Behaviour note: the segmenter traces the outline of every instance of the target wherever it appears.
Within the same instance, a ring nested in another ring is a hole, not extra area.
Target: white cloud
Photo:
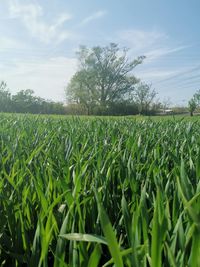
[[[154,82],[156,79],[156,81],[162,79],[170,77],[175,74],[179,73],[180,72],[176,70],[174,71],[170,70],[172,71],[166,70],[162,70],[155,68],[156,69],[151,69],[144,71],[145,70],[141,71],[137,71],[136,69],[137,76],[140,77],[141,77],[146,80],[150,80],[150,82],[153,78]]]
[[[117,37],[117,42],[130,48],[129,55],[134,58],[140,55],[145,55],[146,57],[143,64],[139,66],[134,70],[134,74],[143,81],[150,83],[159,91],[159,95],[163,96],[166,94],[166,90],[171,90],[170,94],[173,95],[173,88],[177,88],[179,84],[179,81],[177,81],[177,77],[182,77],[184,73],[188,73],[189,69],[188,66],[182,66],[178,60],[182,57],[177,57],[177,53],[183,53],[183,50],[189,48],[189,46],[178,45],[174,44],[168,35],[163,32],[153,30],[151,31],[147,31],[132,29],[118,32]],[[172,63],[170,55],[173,54],[173,58],[178,58],[175,67],[174,65],[174,60]]]
[[[63,23],[64,23],[72,18],[72,15],[64,13],[59,15],[55,24],[54,27],[58,27],[63,25]]]
[[[63,101],[65,98],[64,89],[72,76],[75,73],[77,65],[77,60],[74,58],[59,57],[55,57],[47,60],[23,62],[13,61],[12,65],[6,68],[2,68],[0,74],[0,80],[5,80],[10,88],[12,93],[14,93],[19,90],[26,89],[33,89],[36,95],[40,96],[46,99],[52,99],[56,101]]]
[[[15,39],[6,37],[0,37],[0,51],[4,50],[25,49],[26,47],[27,46],[23,43]]]
[[[140,50],[145,50],[160,46],[160,45],[168,39],[168,36],[164,33],[153,30],[154,31],[147,31],[135,29],[131,29],[133,30],[127,30],[121,31],[117,34],[117,38],[122,42],[123,42],[127,43],[130,47],[132,49],[136,51]]]
[[[192,96],[195,92],[195,85],[199,85],[200,66],[199,64],[195,64],[192,66],[177,66],[163,67],[163,65],[159,66],[153,68],[153,67],[146,66],[146,68],[138,70],[136,69],[135,76],[140,78],[144,81],[151,84],[156,90],[159,94],[159,98],[164,98],[168,96],[173,100],[173,104],[178,104],[182,105],[186,103]],[[183,98],[185,99],[183,102]]]
[[[188,48],[188,46],[175,46],[169,45],[170,41],[170,39],[168,35],[163,32],[155,31],[157,30],[147,31],[135,29],[131,29],[133,30],[125,30],[117,33],[117,38],[120,43],[124,44],[130,48],[130,54],[133,56],[144,55],[147,57],[145,61],[145,64],[150,63],[164,56],[181,51],[182,50]]]
[[[145,54],[146,58],[147,57],[148,62],[150,62],[164,56],[166,56],[170,54],[178,52],[187,48],[189,47],[187,46],[176,46],[178,47],[170,48],[164,47],[152,50],[146,53]]]
[[[23,18],[28,17],[32,18],[36,18],[43,15],[43,11],[41,6],[37,4],[31,4],[33,3],[25,4],[20,4],[18,0],[11,0],[9,1],[9,5],[10,17],[13,18],[17,18],[21,16],[21,14]]]
[[[62,14],[60,14],[54,22],[55,23],[49,23],[45,22],[43,17],[45,15],[43,11],[42,6],[36,3],[32,3],[24,4],[20,2],[17,0],[9,0],[9,8],[10,18],[14,19],[18,19],[21,20],[24,25],[32,36],[39,39],[40,40],[45,43],[49,43],[53,41],[56,43],[59,43],[66,39],[70,38],[72,34],[68,31],[62,29],[63,24],[67,21],[71,19],[72,17],[71,15],[66,13]]]
[[[107,11],[105,10],[100,10],[83,19],[80,24],[82,26],[87,24],[94,20],[104,17],[107,13]]]
[[[161,85],[166,85],[171,86],[169,85],[174,84],[178,87],[179,83],[184,83],[194,78],[194,77],[191,77],[191,73],[194,73],[194,76],[196,75],[197,79],[199,77],[200,65],[195,65],[197,66],[190,67],[186,66],[172,67],[169,68],[161,66],[153,67],[146,66],[146,69],[145,67],[135,71],[136,76],[148,82],[152,82],[155,85],[159,87]]]

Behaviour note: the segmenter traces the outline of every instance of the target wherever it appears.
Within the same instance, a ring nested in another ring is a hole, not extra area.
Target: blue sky
[[[145,55],[146,59],[142,65],[135,68],[134,74],[143,81],[151,84],[158,93],[158,99],[163,100],[169,98],[173,104],[185,105],[190,97],[200,88],[200,0],[194,0],[100,0],[76,0],[72,1],[62,0],[0,0],[0,80],[6,81],[12,93],[22,89],[33,89],[36,94],[47,99],[52,99],[58,101],[65,101],[64,89],[77,68],[75,52],[81,44],[89,46],[106,45],[114,41],[122,47],[129,47],[129,57],[134,58],[140,55]]]

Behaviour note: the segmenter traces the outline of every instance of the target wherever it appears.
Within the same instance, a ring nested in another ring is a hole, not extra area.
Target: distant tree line
[[[127,99],[113,102],[108,105],[96,105],[92,104],[91,106],[86,105],[82,102],[78,103],[69,103],[65,106],[63,103],[50,101],[44,99],[38,96],[35,96],[34,91],[29,89],[25,90],[21,90],[15,94],[12,95],[5,82],[0,82],[0,112],[21,113],[44,114],[87,115],[132,115],[141,114],[152,115],[156,113],[160,106],[160,102],[152,101],[154,99],[156,94],[154,90],[151,90],[149,85],[143,84],[139,84],[137,91],[137,96],[133,102]]]
[[[23,113],[44,114],[65,114],[65,108],[63,104],[58,102],[48,101],[40,97],[36,96],[35,97],[34,91],[29,89],[20,91],[15,94],[11,94],[5,82],[1,82],[0,85],[0,112],[12,112]]]

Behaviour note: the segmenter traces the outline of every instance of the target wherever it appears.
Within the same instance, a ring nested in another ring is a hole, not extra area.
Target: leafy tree
[[[188,103],[190,114],[192,116],[193,116],[195,109],[196,111],[197,106],[197,102],[194,96]]]
[[[8,89],[7,90],[7,85],[6,83],[2,81],[0,84],[0,111],[3,112],[9,112],[11,107],[11,95]]]
[[[139,81],[132,73],[133,69],[138,65],[142,63],[144,56],[141,56],[134,60],[130,61],[127,56],[128,49],[120,49],[117,44],[112,43],[108,46],[102,47],[98,46],[90,49],[84,46],[82,46],[78,52],[79,69],[72,78],[66,90],[66,94],[68,102],[82,104],[86,106],[89,112],[91,112],[94,106],[100,106],[106,108],[114,103],[133,98],[134,87]]]
[[[32,112],[34,108],[33,107],[35,100],[34,95],[34,91],[29,89],[25,90],[22,90],[16,93],[18,94],[14,95],[13,94],[12,100],[14,107],[15,105],[15,110],[18,112]]]
[[[200,90],[198,90],[189,101],[188,104],[189,112],[190,110],[190,115],[193,116],[194,112],[200,105]]]
[[[11,95],[10,91],[7,88],[7,84],[4,82],[0,82],[0,112],[13,112],[28,113],[39,114],[37,113],[48,114],[63,114],[67,113],[63,104],[59,102],[49,101],[37,96],[35,96],[34,91],[29,89],[25,90],[18,91],[15,95]]]
[[[200,90],[198,90],[194,95],[193,97],[197,104],[198,107],[200,104]]]
[[[144,83],[140,83],[137,87],[135,91],[135,100],[138,105],[139,113],[142,114],[147,114],[150,109],[150,108],[154,101],[157,94],[156,91],[151,89],[151,85],[146,84]]]

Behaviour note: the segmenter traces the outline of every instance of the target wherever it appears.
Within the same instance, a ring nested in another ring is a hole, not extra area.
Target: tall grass
[[[0,119],[0,266],[19,266],[92,267],[99,266],[158,267],[162,266],[195,267],[200,267],[200,122],[179,120],[144,120],[104,118],[71,118],[23,116],[12,115],[8,116],[1,114]]]

